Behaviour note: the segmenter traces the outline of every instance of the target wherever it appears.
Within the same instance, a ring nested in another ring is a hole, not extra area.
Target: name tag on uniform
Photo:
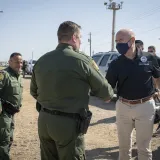
[[[140,62],[139,61],[139,65],[149,65],[149,62],[144,62],[146,63]]]

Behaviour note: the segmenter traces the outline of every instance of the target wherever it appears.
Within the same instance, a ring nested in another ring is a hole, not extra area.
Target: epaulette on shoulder
[[[91,57],[85,54],[85,53],[80,51],[79,53],[85,56],[85,57],[89,58]]]
[[[92,61],[92,58],[84,53],[85,52],[78,52],[81,56],[81,60],[86,61],[88,63]]]

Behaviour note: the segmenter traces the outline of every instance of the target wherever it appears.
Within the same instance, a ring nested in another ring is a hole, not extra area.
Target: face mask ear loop
[[[131,37],[127,43],[128,45],[129,42],[133,37]],[[130,48],[132,45],[129,47]]]
[[[128,42],[134,37],[131,37],[127,43],[128,44]],[[132,42],[132,45],[128,48],[130,49],[133,44]],[[128,45],[128,46],[129,46],[130,45]]]

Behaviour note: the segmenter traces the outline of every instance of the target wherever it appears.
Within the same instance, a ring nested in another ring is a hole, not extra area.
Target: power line
[[[158,12],[159,10],[160,12],[160,6],[155,7],[157,8],[152,8],[152,9],[139,15],[139,17],[137,17],[137,16],[132,18],[131,20],[130,18],[130,21],[123,22],[126,23],[124,24],[129,23],[133,20],[139,20],[152,15]],[[146,31],[142,32],[142,34],[155,30],[160,28],[160,26],[158,26],[158,27],[150,29]],[[106,43],[102,43],[94,45],[94,47],[96,47],[109,43],[110,43],[112,42],[108,42]],[[91,35],[94,36],[95,36],[95,32],[94,34]],[[90,55],[91,53],[91,48],[90,50]],[[109,35],[110,37],[110,34],[106,34]],[[101,32],[100,30],[99,32]]]
[[[147,14],[139,18],[140,19],[142,19],[146,17],[150,16],[158,12],[159,11],[160,11],[160,7],[158,8],[151,13],[149,14]],[[157,12],[156,12],[156,11],[157,11]]]
[[[135,16],[128,21],[128,20],[122,23],[125,24],[129,23],[134,20],[139,20],[154,14],[158,12],[155,11],[160,11],[160,6],[159,6],[155,8],[153,8],[150,10],[141,14],[137,17],[138,16]],[[151,12],[150,13],[150,11],[151,11]]]
[[[89,37],[88,41],[90,45],[90,57],[92,53],[91,54],[92,46],[91,48],[92,44],[92,35],[90,31],[89,36]]]
[[[145,34],[147,32],[153,31],[160,28],[160,26],[153,28],[143,32],[142,34]],[[104,44],[107,44],[112,43],[110,41],[106,43],[100,43],[93,46],[96,47],[100,46]]]
[[[159,11],[160,11],[160,7],[159,5],[156,9],[155,11],[154,9],[154,12],[146,14],[144,16],[138,17],[140,18],[135,20],[138,20],[143,19],[154,14],[158,12]],[[144,33],[152,31],[160,28],[160,27],[155,27],[157,28],[153,28],[143,32],[140,34],[144,34]],[[137,29],[142,29],[140,27],[138,28],[134,28]],[[152,10],[153,10],[153,9],[152,8]],[[126,24],[126,23],[125,22],[125,24]],[[119,26],[118,25],[118,27],[119,27]],[[156,12],[156,11],[157,11],[157,12]]]
[[[156,13],[159,11],[160,11],[160,6],[158,6],[156,7],[151,9],[146,11],[147,12],[142,12],[141,14],[137,16],[133,16],[130,20],[124,21],[123,24],[126,24],[131,22],[131,21],[143,19]],[[96,34],[100,33],[102,30],[103,29],[96,31],[97,33]],[[93,33],[92,36],[95,36],[95,33]],[[119,27],[120,27],[120,25],[116,25]],[[108,26],[111,27],[111,25]]]
[[[144,33],[152,31],[160,28],[160,26],[158,26],[158,27],[150,29],[146,31],[144,31]]]

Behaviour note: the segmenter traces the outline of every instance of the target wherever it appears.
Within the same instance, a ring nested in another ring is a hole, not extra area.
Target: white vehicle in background
[[[27,65],[26,72],[28,75],[32,75],[33,66],[35,65],[36,61],[37,60],[32,60],[28,61]]]
[[[115,52],[108,51],[110,52],[101,52],[97,53],[92,56],[93,60],[95,61],[99,68],[99,69],[103,76],[106,76],[106,74],[108,70],[109,65],[114,59],[119,58],[117,57],[121,55],[119,53],[114,51]]]
[[[97,53],[92,56],[93,60],[95,61],[98,66],[100,71],[104,77],[105,77],[109,67],[110,63],[114,60],[118,58],[119,55],[120,57],[120,54],[119,53],[114,51],[115,52],[108,51],[110,52],[101,52]],[[111,100],[116,101],[117,101],[117,90],[115,87],[114,92],[115,93],[113,99]]]

